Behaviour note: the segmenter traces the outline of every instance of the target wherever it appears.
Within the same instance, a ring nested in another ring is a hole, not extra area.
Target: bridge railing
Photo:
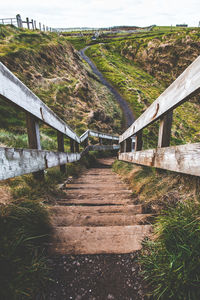
[[[16,105],[26,113],[26,122],[29,146],[29,149],[0,148],[0,180],[9,178],[33,172],[35,176],[41,178],[43,174],[44,169],[60,165],[61,171],[65,173],[65,164],[77,161],[86,153],[91,150],[106,150],[119,149],[119,145],[113,145],[118,144],[119,140],[118,136],[97,132],[92,130],[88,130],[80,137],[62,120],[46,105],[25,85],[0,62],[0,97],[5,100]],[[57,139],[58,151],[56,152],[44,150],[41,150],[39,125],[39,121],[51,127],[57,131]],[[88,145],[89,136],[98,137],[100,145]],[[70,153],[66,153],[64,150],[64,137],[67,137],[70,141]],[[81,143],[87,148],[80,153],[79,146]],[[102,140],[106,140],[111,141],[110,145],[102,145]]]
[[[119,138],[120,150],[119,159],[142,165],[150,166],[193,175],[200,176],[200,143],[182,145],[170,147],[170,142],[173,113],[174,109],[190,99],[192,96],[197,95],[200,91],[200,56],[162,93],[147,109]],[[160,118],[160,123],[157,148],[148,150],[142,150],[142,130],[158,120]],[[131,138],[135,137],[134,150],[133,152],[133,144]]]

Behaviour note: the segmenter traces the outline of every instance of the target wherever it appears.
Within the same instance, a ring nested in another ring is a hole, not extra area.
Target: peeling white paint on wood
[[[129,162],[147,166],[154,167],[191,175],[200,176],[200,143],[196,143],[194,144],[189,144],[177,146],[161,148],[133,152],[123,153],[119,153],[119,160],[121,160]]]
[[[170,85],[162,94],[161,94],[133,124],[120,136],[119,141],[120,143],[132,136],[152,123],[157,120],[166,113],[172,110],[183,103],[184,101],[188,100],[188,97],[200,91],[200,55],[171,85]]]
[[[47,168],[55,167],[56,166],[77,161],[80,159],[81,155],[80,153],[67,153],[47,151],[32,149],[33,150],[27,149],[3,148],[0,148],[0,180],[2,180],[29,173],[43,170]]]

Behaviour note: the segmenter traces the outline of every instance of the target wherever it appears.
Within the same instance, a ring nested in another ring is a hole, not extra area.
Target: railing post
[[[102,138],[99,138],[99,144],[102,145],[103,143]]]
[[[83,143],[83,146],[86,148],[89,144],[89,138],[87,137]]]
[[[57,137],[58,151],[60,152],[64,152],[64,134],[58,131],[57,132]],[[62,173],[66,173],[66,165],[64,164],[65,165],[60,165],[60,170]]]
[[[71,153],[75,153],[75,141],[72,139],[70,139],[70,151]]]
[[[75,152],[78,153],[79,153],[79,143],[75,141]]]
[[[132,152],[132,139],[130,138],[129,137],[126,141],[126,151],[124,152]]]
[[[31,149],[36,149],[41,150],[40,137],[39,127],[39,123],[37,119],[30,114],[28,112],[26,115],[27,128],[29,147]],[[43,179],[44,177],[44,171],[37,171],[39,172],[34,172],[32,173],[35,178],[38,179]]]
[[[17,14],[16,16],[17,24],[18,28],[23,28],[22,21],[20,14]]]
[[[29,28],[30,30],[29,18],[27,16],[26,21],[28,30]]]
[[[125,154],[126,150],[126,140],[124,140],[123,145],[123,151]]]
[[[142,130],[141,130],[136,134],[135,147],[135,151],[139,151],[142,150],[142,146],[143,142],[142,137]]]
[[[33,19],[31,20],[32,28],[34,31],[34,20]]]
[[[160,123],[158,139],[158,147],[166,147],[170,146],[171,132],[172,123],[173,117],[173,111],[171,111],[163,117],[161,118]]]
[[[124,145],[124,141],[120,143],[120,153],[123,153]]]

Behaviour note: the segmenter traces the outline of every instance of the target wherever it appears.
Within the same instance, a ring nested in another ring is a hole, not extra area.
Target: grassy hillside
[[[83,133],[88,128],[95,129],[112,133],[120,131],[121,125],[121,111],[110,93],[98,80],[93,74],[90,69],[81,59],[78,53],[73,47],[65,38],[53,33],[34,32],[15,28],[11,26],[0,26],[0,61],[4,64],[37,95],[57,114],[79,134]],[[8,131],[19,135],[17,142],[12,145],[17,147],[21,146],[24,147],[27,142],[25,124],[25,115],[15,108],[6,103],[1,100],[0,105],[0,123],[1,127],[0,136],[0,142],[4,145],[11,145],[12,138],[9,137]],[[43,146],[48,146],[51,150],[56,147],[55,140],[56,134],[53,130],[43,126],[41,135]]]
[[[178,77],[189,64],[199,55],[200,33],[199,29],[194,30],[184,29],[176,31],[171,31],[165,28],[161,28],[151,32],[142,34],[133,34],[131,37],[106,40],[102,43],[90,46],[86,53],[95,63],[109,81],[114,85],[130,104],[135,115],[137,117],[159,96],[174,79]],[[182,144],[190,142],[198,142],[200,138],[200,126],[199,121],[200,117],[199,98],[196,97],[193,101],[188,102],[178,108],[174,112],[174,119],[172,131],[172,144]],[[149,135],[145,139],[145,148],[157,146],[155,138],[159,129],[156,124],[144,132]]]
[[[200,227],[200,207],[199,178],[173,172],[159,171],[154,168],[140,166],[124,162],[116,161],[113,166],[113,170],[119,174],[130,186],[132,190],[134,199],[134,204],[142,204],[144,208],[145,212],[152,213],[153,217],[151,221],[153,221],[154,231],[152,237],[143,241],[143,248],[140,254],[139,260],[146,288],[147,299],[174,300],[195,300],[199,299],[200,293],[200,264],[199,253],[200,237],[199,233]]]

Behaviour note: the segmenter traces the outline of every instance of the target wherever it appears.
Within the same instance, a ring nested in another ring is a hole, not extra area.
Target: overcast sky
[[[117,25],[128,25],[145,26],[154,24],[159,25],[175,25],[178,23],[186,23],[190,26],[198,26],[198,22],[200,21],[200,0],[33,0],[7,0],[1,1],[0,8],[0,18],[13,17],[19,12],[24,20],[27,17],[40,21],[46,25],[52,27],[105,27]]]

